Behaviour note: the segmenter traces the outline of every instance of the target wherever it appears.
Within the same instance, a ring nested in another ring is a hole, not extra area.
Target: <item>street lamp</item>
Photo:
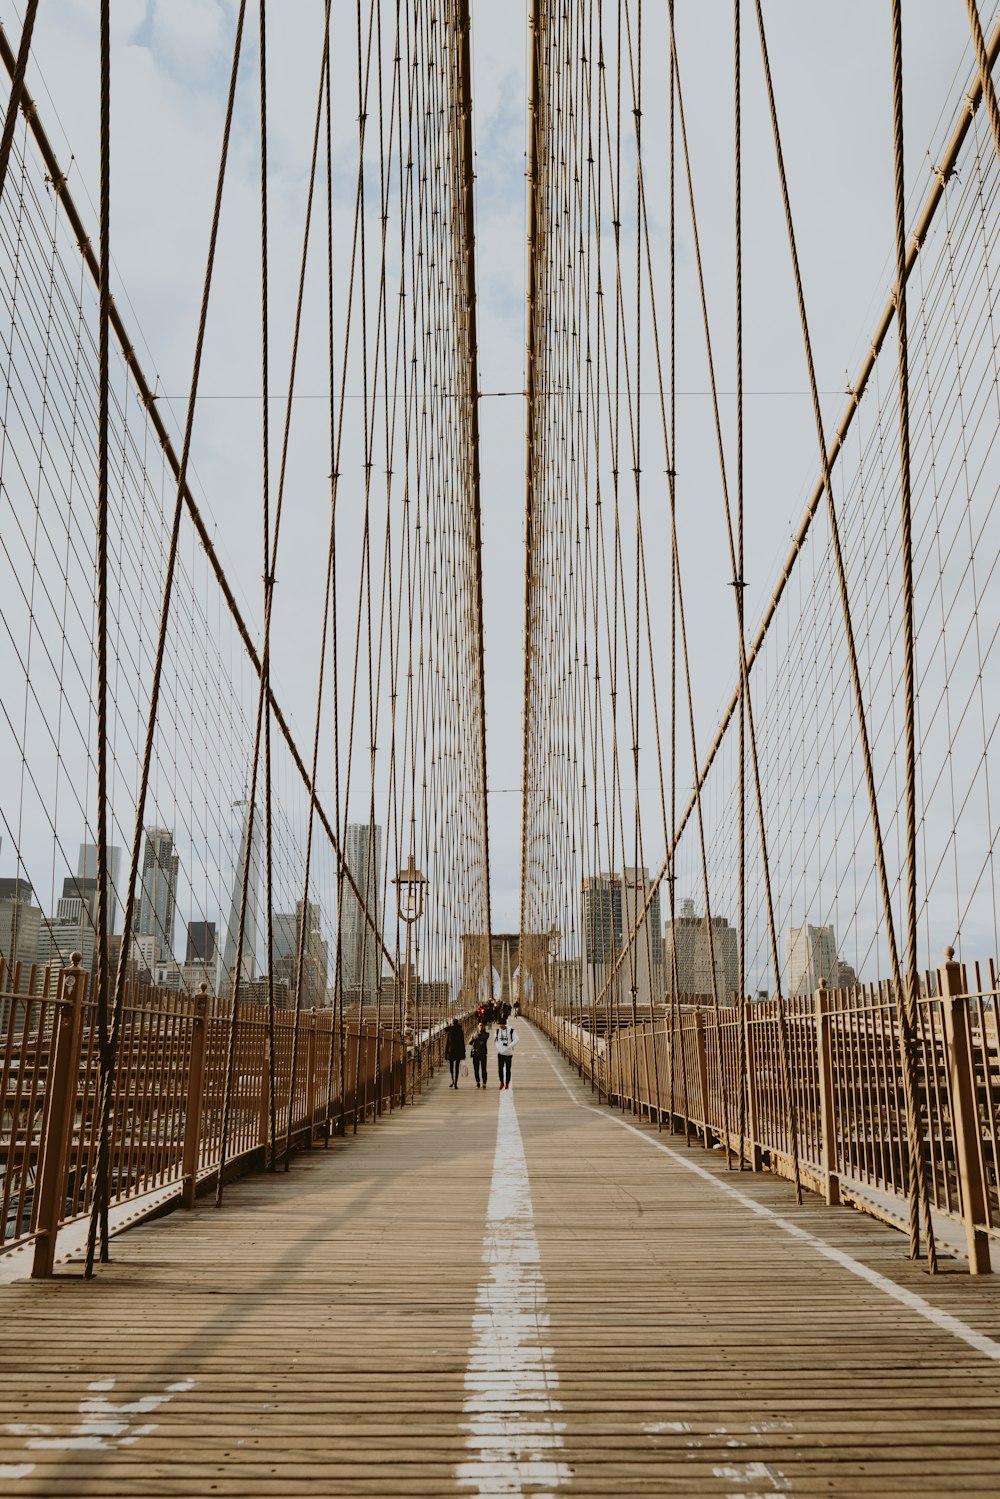
[[[550,1012],[555,1009],[554,996],[554,978],[555,962],[560,948],[561,935],[555,923],[554,923],[548,935],[549,985],[549,1004]]]
[[[413,924],[423,916],[428,880],[416,865],[412,852],[405,867],[400,869],[397,876],[393,881],[397,888],[397,900],[399,917],[406,925],[406,955],[404,975],[404,1002],[403,1025],[404,1036],[407,1041],[412,1041],[414,1035],[413,1014],[414,1001],[411,992],[410,976],[411,972],[411,944]]]

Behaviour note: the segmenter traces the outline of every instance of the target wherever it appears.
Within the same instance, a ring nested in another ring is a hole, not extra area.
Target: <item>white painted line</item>
[[[571,1469],[556,1457],[563,1444],[564,1424],[552,1418],[562,1409],[554,1391],[559,1387],[552,1349],[544,1343],[549,1324],[524,1151],[512,1094],[505,1091],[499,1101],[497,1136],[482,1259],[488,1268],[479,1285],[466,1375],[463,1429],[471,1456],[454,1470],[457,1483],[481,1497],[531,1495],[541,1499],[571,1481]]]
[[[767,1220],[793,1238],[808,1245],[820,1254],[936,1326],[992,1360],[1000,1362],[1000,1343],[977,1331],[957,1317],[935,1306],[917,1293],[900,1285],[745,1194],[658,1140],[603,1109],[582,1102],[569,1087],[546,1048],[541,1049],[556,1076],[575,1105],[627,1130],[647,1144],[669,1156],[675,1163],[734,1199],[750,1212]],[[534,1036],[536,1042],[541,1048],[541,1042]]]

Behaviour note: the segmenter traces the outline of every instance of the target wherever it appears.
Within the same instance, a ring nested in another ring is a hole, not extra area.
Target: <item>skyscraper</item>
[[[144,852],[137,935],[154,937],[157,962],[171,957],[175,922],[179,858],[174,852],[173,836],[170,831],[158,828],[147,828]]]
[[[254,814],[244,935],[239,968],[241,979],[253,979],[256,975],[256,958],[258,934],[258,894],[260,883],[261,859],[260,816]],[[230,907],[224,952],[222,982],[225,987],[231,986],[237,964],[236,959],[244,868],[247,852],[250,811],[249,803],[243,802],[234,805],[243,810],[242,832],[238,858],[235,866]]]
[[[831,987],[838,985],[840,970],[834,927],[830,925],[818,927],[805,924],[786,931],[786,950],[788,970],[788,990],[791,995],[809,994],[818,989],[822,979]]]
[[[327,1002],[329,975],[329,948],[322,936],[319,907],[313,902],[303,903],[300,899],[296,904],[294,913],[276,913],[273,918],[273,966],[275,979],[285,983],[292,1005],[295,1001],[299,942],[305,910],[305,928],[303,948],[301,1007],[305,1009],[324,1006]]]
[[[362,907],[350,886],[344,882],[341,934],[343,988],[363,990],[365,999],[375,994],[381,969],[381,950],[378,939],[365,919]],[[374,824],[348,824],[346,832],[345,861],[380,934],[382,929],[382,916],[380,894],[382,828]]]
[[[591,990],[599,991],[606,977],[600,965],[612,963],[622,951],[633,927],[639,922],[631,957],[621,966],[622,992],[628,999],[634,972],[638,1002],[649,1003],[654,987],[654,977],[659,974],[662,954],[659,889],[654,893],[647,914],[642,915],[649,892],[648,871],[644,868],[628,867],[613,874],[601,873],[584,880],[581,887],[581,910],[587,996],[592,997]]]
[[[107,911],[107,928],[109,933],[114,932],[117,920],[118,885],[122,853],[120,847],[108,846],[107,850],[108,870]],[[97,845],[93,843],[82,843],[79,847],[77,879],[97,881]]]
[[[199,921],[192,921],[187,924],[186,965],[214,965],[216,953],[216,926],[215,922]]]
[[[598,874],[583,881],[581,887],[582,926],[586,962],[596,964],[611,961],[620,951],[622,940],[621,884],[613,875]]]
[[[712,915],[710,942],[707,918],[696,915],[693,900],[683,899],[677,902],[675,920],[665,922],[662,960],[665,991],[673,994],[675,981],[678,995],[697,997],[717,996],[722,1003],[728,1002],[736,995],[739,985],[738,934],[725,917]],[[715,986],[713,990],[712,965],[713,954],[715,962]]]
[[[42,912],[34,903],[32,886],[25,878],[0,878],[0,954],[10,965],[19,960],[27,966],[37,961]]]
[[[639,1003],[648,1004],[653,997],[653,980],[660,972],[662,945],[660,922],[659,889],[655,891],[650,902],[650,910],[643,915],[650,887],[647,868],[625,867],[620,877],[622,892],[622,947],[638,921],[638,926],[628,959],[623,965],[624,987],[629,992],[634,981],[636,989],[636,998]]]

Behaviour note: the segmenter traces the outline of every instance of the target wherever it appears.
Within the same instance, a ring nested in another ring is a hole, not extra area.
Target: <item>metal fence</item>
[[[89,975],[80,968],[9,968],[0,957],[0,1254],[34,1239],[34,1274],[51,1273],[59,1227],[90,1213],[99,1139],[99,1051],[95,1004],[88,991]],[[307,1148],[410,1100],[442,1058],[443,1026],[423,1032],[416,1045],[406,1043],[397,1029],[339,1017],[330,1009],[300,1013],[297,1043],[294,1011],[276,1011],[273,1070],[271,1066],[267,1006],[243,1001],[235,1030],[226,1175],[257,1169],[284,1150]],[[223,1110],[231,1028],[231,1002],[202,992],[191,996],[167,989],[128,986],[119,1037],[110,1134],[110,1195],[112,1212],[154,1198],[157,1209],[173,1197],[190,1207],[200,1189],[217,1179],[223,1138]]]
[[[781,1057],[778,1000],[747,1002],[743,1036],[739,1007],[680,1002],[655,1019],[617,1028],[598,1038],[586,1024],[585,1011],[576,1018],[533,1006],[532,1019],[607,1099],[728,1151],[754,1170],[763,1166],[791,1178],[796,1145],[802,1184],[822,1193],[831,1204],[846,1200],[891,1223],[906,1220],[909,1188],[909,1151],[898,1002],[891,983],[783,999],[789,1058],[787,1083]],[[998,1163],[1000,1159],[1000,990],[995,964],[968,969],[950,959],[924,980],[915,1039],[919,1127],[934,1218],[957,1225],[952,1241],[967,1254],[972,1272],[990,1270],[989,1243],[1000,1238]]]

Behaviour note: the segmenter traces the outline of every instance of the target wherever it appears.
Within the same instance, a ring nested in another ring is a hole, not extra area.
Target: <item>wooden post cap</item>
[[[948,945],[945,949],[945,958],[947,962],[953,961],[955,956],[955,949]]]
[[[71,952],[70,966],[73,968],[79,968],[82,962],[82,953],[78,951]]]

